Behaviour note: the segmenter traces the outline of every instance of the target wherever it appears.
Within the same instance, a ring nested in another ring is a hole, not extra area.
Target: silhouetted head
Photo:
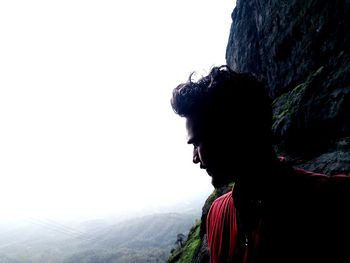
[[[193,162],[200,164],[201,168],[206,169],[212,180],[213,187],[219,187],[237,179],[242,171],[250,169],[247,165],[254,165],[255,159],[270,156],[272,147],[271,132],[272,117],[271,102],[266,92],[264,84],[250,74],[240,74],[230,70],[227,66],[213,67],[209,74],[194,82],[191,74],[187,82],[179,85],[173,90],[171,104],[175,112],[182,117],[186,117],[186,126],[188,133],[188,143],[194,145]]]

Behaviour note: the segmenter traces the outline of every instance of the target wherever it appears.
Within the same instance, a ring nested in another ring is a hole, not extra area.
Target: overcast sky
[[[231,13],[235,4],[233,0],[178,0],[174,1],[154,0],[144,1],[140,0],[126,1],[91,0],[27,1],[0,1],[0,217],[15,216],[43,216],[52,217],[66,215],[72,216],[102,214],[117,211],[136,210],[159,204],[169,204],[211,191],[210,177],[192,163],[192,149],[186,142],[184,120],[173,113],[169,102],[172,89],[180,83],[186,81],[192,70],[204,75],[212,66],[225,64],[225,53],[231,21]]]

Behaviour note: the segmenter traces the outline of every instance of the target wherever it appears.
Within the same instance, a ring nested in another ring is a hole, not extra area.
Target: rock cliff
[[[266,81],[270,94],[274,101],[274,122],[273,129],[276,141],[277,151],[286,156],[297,165],[316,171],[330,174],[350,172],[350,46],[350,1],[342,0],[329,1],[325,0],[292,0],[288,1],[274,0],[265,1],[253,0],[238,0],[232,15],[232,24],[226,54],[226,60],[230,67],[239,72],[252,72],[262,79]]]
[[[263,0],[238,0],[232,14],[232,23],[226,53],[227,64],[234,70],[240,72],[251,72],[266,82],[269,94],[273,100],[274,121],[273,130],[277,152],[296,165],[314,171],[329,174],[341,173],[350,174],[350,19],[350,0]],[[208,263],[208,258],[204,232],[205,218],[207,210],[214,197],[210,196],[203,208],[203,212],[200,235],[201,243],[196,243],[195,252],[191,262]],[[185,262],[180,254],[177,260],[168,262]],[[215,195],[221,195],[220,191]]]

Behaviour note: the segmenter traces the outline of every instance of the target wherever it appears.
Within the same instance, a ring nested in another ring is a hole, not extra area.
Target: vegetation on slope
[[[47,228],[47,225],[32,225],[29,227],[11,230],[7,235],[0,235],[0,263],[7,263],[99,263],[149,263],[166,262],[174,242],[174,237],[179,233],[187,233],[198,214],[190,214],[167,213],[165,214],[156,214],[116,223],[102,222],[81,224],[77,224],[74,228],[77,233],[84,233],[84,235],[79,234],[75,235],[72,231],[60,232],[53,228]]]
[[[173,262],[182,263],[194,262],[194,259],[199,248],[201,243],[200,233],[200,229],[201,221],[197,220],[195,224],[191,229],[188,235],[187,241],[181,246],[180,246],[176,248],[171,251],[171,254],[167,262],[170,263],[175,263]]]

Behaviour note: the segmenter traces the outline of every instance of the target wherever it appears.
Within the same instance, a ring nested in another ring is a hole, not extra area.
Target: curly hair
[[[271,101],[267,93],[264,83],[251,74],[245,73],[237,73],[232,70],[226,65],[217,67],[213,67],[208,75],[201,78],[197,81],[192,80],[193,73],[190,75],[188,81],[177,86],[173,91],[171,101],[172,107],[176,114],[188,118],[199,117],[202,119],[207,119],[219,121],[223,120],[227,121],[234,120],[252,128],[270,133],[272,122],[272,114]]]

